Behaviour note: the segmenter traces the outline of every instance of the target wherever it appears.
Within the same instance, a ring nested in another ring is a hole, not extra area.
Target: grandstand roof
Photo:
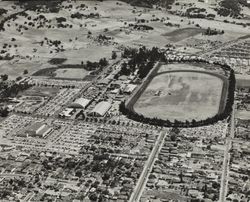
[[[100,116],[104,116],[111,107],[111,103],[104,101],[100,102],[94,107],[94,109],[90,112],[93,113]]]
[[[86,108],[86,107],[90,102],[90,100],[88,99],[83,98],[79,98],[77,99],[72,103],[71,103],[69,107],[76,108]]]
[[[133,90],[138,86],[133,84],[128,84],[125,89],[124,92],[130,93],[134,91]]]

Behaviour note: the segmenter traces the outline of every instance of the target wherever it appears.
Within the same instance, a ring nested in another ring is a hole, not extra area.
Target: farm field
[[[222,88],[223,90],[223,81],[219,78],[208,74],[195,72],[190,72],[185,71],[181,72],[162,73],[154,77],[145,90],[134,105],[135,112],[140,113],[146,116],[151,118],[155,117],[160,118],[166,120],[174,121],[176,119],[182,121],[195,119],[196,120],[202,120],[215,115],[218,113],[220,107]]]

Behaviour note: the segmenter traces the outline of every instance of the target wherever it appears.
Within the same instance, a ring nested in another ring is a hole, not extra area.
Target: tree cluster
[[[84,66],[85,69],[89,71],[97,70],[98,69],[102,70],[104,67],[108,65],[108,62],[106,58],[102,58],[98,61],[100,62],[95,62],[87,61],[85,65]]]
[[[8,75],[6,74],[4,74],[0,76],[3,82],[4,81],[8,80]]]
[[[224,34],[224,30],[220,30],[222,31],[216,29],[212,29],[209,27],[205,30],[206,31],[202,33],[205,35],[209,35],[209,36],[213,35]]]
[[[18,93],[18,92],[23,91],[29,88],[30,86],[31,88],[31,85],[27,83],[21,84],[19,84],[15,83],[15,84],[5,89],[3,93],[2,91],[2,96],[0,97],[4,98],[11,97],[16,97]]]
[[[122,52],[122,57],[125,58],[129,58],[128,62],[127,63],[123,63],[122,66],[121,71],[117,74],[122,75],[129,75],[134,72],[137,68],[138,70],[138,77],[141,79],[145,78],[149,72],[153,67],[156,61],[161,61],[163,57],[164,59],[164,53],[160,52],[160,50],[156,47],[151,48],[153,49],[146,49],[146,47],[143,47],[138,50],[136,49],[129,49],[125,48],[123,54]]]
[[[9,113],[8,109],[6,107],[4,108],[0,108],[0,116],[3,117],[7,117]]]
[[[142,30],[140,31],[149,30],[153,30],[154,28],[150,26],[141,24],[136,24],[132,26],[134,27],[133,28],[136,30]]]
[[[239,1],[240,0],[224,0],[220,2],[220,7],[217,11],[218,14],[222,16],[238,17],[239,16],[241,11],[241,7]]]
[[[0,8],[0,16],[2,16],[2,15],[7,13],[9,11],[3,8]]]

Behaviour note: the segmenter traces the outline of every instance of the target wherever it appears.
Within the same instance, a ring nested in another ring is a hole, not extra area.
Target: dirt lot
[[[168,119],[172,121],[176,119],[181,121],[194,119],[199,120],[208,118],[213,116],[217,114],[220,106],[221,94],[223,86],[223,81],[220,79],[214,76],[202,73],[186,72],[174,72],[170,73],[166,73],[160,74],[153,78],[149,85],[137,101],[134,106],[135,111],[149,117],[157,117],[163,119]]]

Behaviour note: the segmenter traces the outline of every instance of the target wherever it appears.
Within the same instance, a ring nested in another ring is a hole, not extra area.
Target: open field
[[[55,67],[51,68],[46,68],[39,70],[32,75],[35,76],[40,76],[50,78],[55,78],[72,79],[82,79],[86,77],[89,73],[89,71],[88,71],[83,68],[58,68]]]
[[[245,35],[249,33],[249,27],[243,27],[236,24],[224,23],[222,18],[215,22],[213,20],[203,19],[192,19],[172,14],[164,9],[160,10],[156,9],[147,9],[139,7],[134,7],[123,2],[109,1],[102,2],[96,1],[84,1],[68,2],[64,1],[59,7],[59,12],[55,13],[40,11],[29,10],[25,11],[25,15],[17,15],[16,18],[6,21],[4,27],[5,31],[0,32],[1,41],[0,42],[0,51],[7,51],[0,54],[5,57],[6,53],[15,58],[3,61],[0,65],[0,72],[8,74],[13,79],[23,74],[24,69],[28,69],[30,75],[40,69],[52,67],[48,62],[51,58],[63,58],[67,59],[65,64],[80,64],[89,60],[93,62],[105,57],[110,59],[112,51],[119,51],[122,46],[137,47],[143,45],[147,47],[163,47],[170,43],[175,45],[179,49],[180,47],[189,54],[203,50],[205,46],[203,43],[213,44],[219,42],[226,42]],[[8,9],[9,12],[2,17],[5,17],[13,13],[17,13],[23,11],[24,9],[12,2],[0,2],[0,6]],[[202,35],[202,33],[207,27],[225,31],[224,35],[208,36]],[[151,30],[142,30],[134,29],[134,24],[144,25],[154,28]],[[73,18],[70,16],[78,12],[84,17],[78,18]],[[110,38],[107,40],[98,40],[100,34]],[[213,9],[209,9],[209,6],[204,3],[198,3],[201,7],[205,6],[212,13]],[[89,17],[90,13],[98,13],[99,17]],[[58,24],[58,18],[64,18],[67,20]],[[61,42],[57,47],[53,43],[57,40]],[[179,10],[181,6],[173,6],[173,9]],[[83,8],[79,7],[83,2],[86,6]],[[200,24],[201,28],[197,28],[196,24]],[[168,26],[169,22],[175,26]],[[61,24],[67,27],[60,27]],[[40,17],[45,15],[45,19]],[[140,20],[145,20],[145,22],[140,22]],[[209,48],[214,45],[208,45]]]
[[[59,89],[57,88],[46,87],[40,86],[41,87],[35,86],[33,87],[21,92],[19,92],[18,96],[35,96],[48,97],[52,97],[56,95],[59,91]]]
[[[165,120],[167,119],[173,121],[176,119],[182,121],[195,119],[198,120],[202,120],[215,115],[219,112],[221,101],[221,95],[223,87],[223,81],[219,78],[208,74],[195,72],[182,71],[176,72],[162,73],[155,76],[151,81],[145,90],[135,104],[134,107],[135,112],[140,113],[148,117],[157,117]]]
[[[204,29],[194,28],[182,28],[184,29],[179,29],[171,32],[169,33],[164,34],[164,36],[166,36],[170,41],[174,42],[178,42],[184,39],[186,39],[202,33],[203,31],[204,33]]]
[[[88,76],[89,71],[86,71],[86,70],[82,68],[83,69],[74,68],[70,68],[68,69],[57,69],[55,72],[55,78],[61,78],[78,79],[83,79],[87,74]]]

